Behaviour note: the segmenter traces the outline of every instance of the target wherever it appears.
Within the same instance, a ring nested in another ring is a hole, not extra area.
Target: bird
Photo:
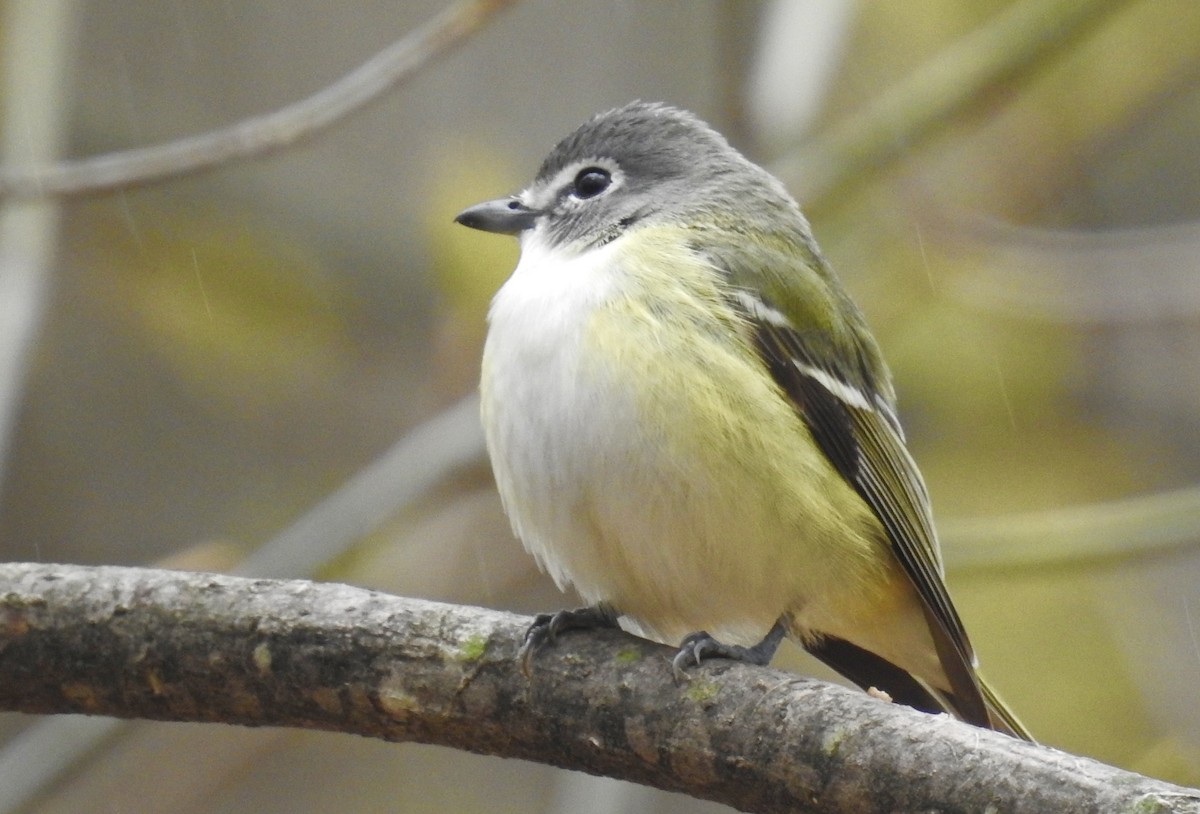
[[[976,656],[947,589],[926,485],[906,445],[890,372],[862,314],[819,249],[802,209],[779,181],[692,113],[663,103],[638,101],[597,114],[556,144],[524,191],[464,209],[455,220],[466,227],[520,239],[520,261],[491,301],[480,378],[481,415],[498,492],[517,538],[562,590],[573,586],[587,605],[535,617],[521,649],[524,664],[567,629],[612,626],[676,647],[675,671],[718,657],[765,666],[786,637],[863,689],[882,691],[899,703],[1032,741],[1032,737],[978,674]]]

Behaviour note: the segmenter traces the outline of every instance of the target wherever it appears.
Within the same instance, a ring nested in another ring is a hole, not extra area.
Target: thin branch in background
[[[410,431],[392,447],[239,563],[233,573],[250,577],[314,577],[364,537],[373,533],[388,519],[408,509],[452,473],[483,459],[485,454],[477,395],[471,394]],[[57,715],[37,722],[0,747],[0,776],[9,779],[0,785],[0,814],[18,811],[56,782],[61,776],[120,732],[126,720]]]
[[[1200,255],[1200,221],[1107,229],[1100,231],[1043,228],[1014,224],[977,214],[951,214],[945,219],[956,240],[968,239],[972,245],[988,250],[988,265],[950,283],[948,294],[976,311],[1064,325],[1100,327],[1163,325],[1175,322],[1193,322],[1200,318],[1200,287],[1195,284]]]
[[[276,111],[242,120],[230,126],[168,143],[32,168],[0,167],[0,198],[86,195],[162,181],[244,159],[262,157],[316,135],[409,78],[434,59],[464,41],[516,0],[469,0],[455,4],[423,26],[388,47],[344,77],[307,98]]]
[[[0,708],[41,713],[70,713],[322,729],[398,741],[414,741],[545,763],[620,778],[760,812],[1004,811],[1013,813],[1116,811],[1200,812],[1200,793],[954,721],[883,702],[867,694],[765,668],[725,662],[695,667],[682,687],[673,682],[669,649],[613,630],[566,636],[538,656],[532,676],[525,676],[514,658],[529,618],[501,612],[400,598],[343,585],[264,580],[133,568],[0,564]]]
[[[810,209],[834,198],[843,188],[877,174],[955,121],[960,114],[987,101],[990,93],[1002,89],[1012,92],[1018,83],[1029,81],[1053,58],[1069,51],[1079,39],[1132,0],[1021,0],[998,14],[995,19],[955,42],[851,116],[797,147],[793,155],[773,163],[772,168]]]
[[[950,519],[940,525],[945,546],[947,568],[957,573],[1007,571],[1018,568],[1039,569],[1069,566],[1077,568],[1098,563],[1118,563],[1191,551],[1200,546],[1200,487],[1193,486],[1177,490],[1136,496],[1118,500],[1016,514]]]
[[[0,31],[3,52],[0,127],[0,161],[13,166],[24,161],[49,162],[58,158],[66,138],[70,55],[76,47],[75,0],[16,0],[5,5]],[[51,259],[55,253],[59,227],[59,204],[55,201],[0,201],[0,485],[7,472],[13,429],[23,396],[31,343],[40,326]]]
[[[1032,77],[1049,59],[1070,49],[1078,39],[1132,0],[1025,0],[1002,12],[995,20],[948,47],[856,114],[799,148],[793,156],[775,163],[774,168],[810,207],[830,198],[839,188],[880,171],[954,120],[955,115],[985,100],[989,91]],[[294,105],[218,130],[155,146],[34,168],[0,167],[0,198],[86,195],[164,180],[246,158],[259,157],[291,145],[331,125],[410,76],[430,60],[463,40],[516,0],[472,0],[453,7],[329,87]]]
[[[236,567],[234,573],[243,576],[312,578],[343,556],[362,539],[376,532],[385,522],[408,509],[453,474],[474,463],[484,462],[486,452],[477,393],[471,393],[406,433],[391,448],[257,549]]]

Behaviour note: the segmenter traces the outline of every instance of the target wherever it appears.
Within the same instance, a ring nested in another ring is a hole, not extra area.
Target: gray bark
[[[530,619],[507,613],[406,599],[337,584],[267,580],[135,568],[0,564],[0,708],[33,713],[84,713],[117,717],[324,729],[398,741],[416,741],[535,761],[639,782],[758,812],[1200,812],[1200,792],[1146,778],[1093,761],[894,705],[830,684],[769,669],[715,661],[692,670],[682,686],[673,682],[669,649],[612,630],[567,634],[535,658],[532,676],[523,675],[513,658]]]

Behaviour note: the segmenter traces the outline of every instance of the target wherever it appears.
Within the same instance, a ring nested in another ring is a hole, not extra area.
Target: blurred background
[[[1200,90],[1200,6],[1191,0],[706,0],[526,0],[374,104],[308,141],[263,158],[139,189],[34,204],[0,200],[0,558],[51,562],[145,564],[341,580],[413,596],[527,611],[569,606],[512,538],[492,486],[472,402],[488,299],[516,262],[516,243],[452,225],[463,206],[520,189],[554,143],[592,113],[641,97],[691,108],[784,179],[806,208],[823,248],[868,316],[893,367],[912,448],[930,483],[953,592],[990,678],[1042,742],[1176,782],[1200,785]],[[444,2],[8,0],[0,18],[0,164],[25,166],[169,141],[280,107],[317,91],[446,7]],[[504,812],[725,810],[681,797],[525,763],[319,733],[7,715],[0,716],[0,812]],[[819,672],[790,645],[777,666]]]

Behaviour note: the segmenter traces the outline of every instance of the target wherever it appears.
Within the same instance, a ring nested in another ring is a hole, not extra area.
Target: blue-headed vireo
[[[482,366],[482,412],[495,479],[517,536],[560,586],[574,585],[589,607],[539,616],[526,638],[525,657],[567,628],[618,624],[653,639],[680,644],[675,668],[713,656],[767,664],[785,634],[861,687],[882,689],[895,700],[926,711],[947,711],[972,724],[1029,737],[976,673],[973,650],[946,589],[925,484],[903,441],[888,370],[862,316],[826,263],[796,202],[775,178],[733,149],[722,136],[687,112],[658,104],[636,103],[595,116],[553,148],[530,187],[513,197],[472,206],[456,218],[463,226],[520,237],[521,261],[493,300]]]

